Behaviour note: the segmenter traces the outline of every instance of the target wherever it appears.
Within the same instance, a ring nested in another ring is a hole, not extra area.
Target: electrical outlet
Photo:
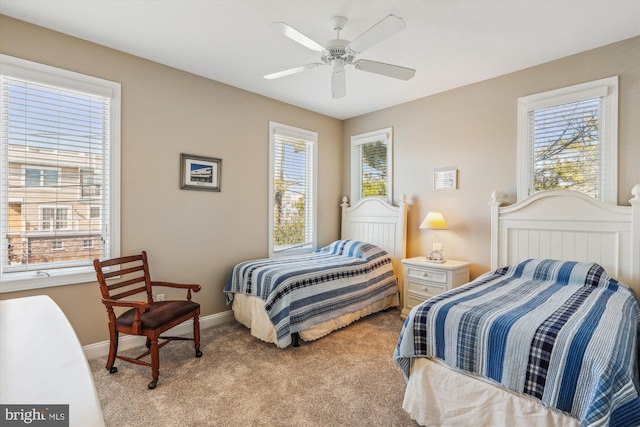
[[[156,301],[165,301],[165,294],[157,294],[156,297]]]

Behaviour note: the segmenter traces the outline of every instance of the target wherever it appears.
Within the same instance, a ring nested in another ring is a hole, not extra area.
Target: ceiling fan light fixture
[[[344,62],[345,61],[340,58],[335,58],[331,60],[331,65],[333,75],[334,74],[344,72]]]

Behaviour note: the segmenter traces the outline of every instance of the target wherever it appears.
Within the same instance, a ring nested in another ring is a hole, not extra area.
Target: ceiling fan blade
[[[389,37],[404,29],[406,25],[403,19],[392,14],[386,17],[363,33],[346,47],[355,54],[360,53]]]
[[[346,81],[344,69],[343,67],[338,70],[333,69],[331,78],[332,96],[335,99],[344,97],[346,94]]]
[[[317,68],[325,64],[321,63],[312,63],[290,69],[289,69],[270,74],[263,76],[263,78],[270,80],[279,78],[299,73],[308,70]]]
[[[303,34],[291,27],[287,24],[283,22],[274,22],[270,25],[274,28],[278,30],[284,35],[294,41],[318,53],[322,53],[326,50],[325,47]]]
[[[415,74],[415,70],[395,65],[367,60],[357,60],[354,64],[355,68],[359,70],[365,71],[390,77],[403,80],[410,80]]]

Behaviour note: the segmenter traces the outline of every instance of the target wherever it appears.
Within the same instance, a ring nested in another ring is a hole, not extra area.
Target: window
[[[40,230],[44,231],[51,230],[67,230],[71,229],[70,212],[70,207],[41,207],[41,213]]]
[[[105,258],[119,255],[119,210],[120,84],[7,56],[0,55],[0,292],[5,292],[94,281],[95,277],[91,262],[93,258]],[[88,246],[94,240],[102,244]]]
[[[96,174],[93,170],[89,169],[81,169],[80,174],[81,194],[83,198],[94,198],[100,196],[100,188],[99,175],[96,176]]]
[[[24,174],[25,182],[25,186],[30,187],[54,187],[58,186],[58,169],[43,169],[25,168]]]
[[[351,137],[351,192],[352,204],[363,198],[371,196],[385,198],[390,204],[392,201],[392,128],[387,128]]]
[[[618,81],[617,76],[561,89],[520,98],[518,104],[518,201],[535,192],[548,189],[573,189],[608,203],[617,204],[617,107]]]
[[[273,122],[270,122],[269,211],[269,256],[288,255],[313,251],[317,248],[316,235],[316,179],[317,133]]]
[[[101,215],[100,214],[101,209],[100,206],[91,206],[89,212],[90,212],[89,216],[91,219],[95,219],[100,218]]]

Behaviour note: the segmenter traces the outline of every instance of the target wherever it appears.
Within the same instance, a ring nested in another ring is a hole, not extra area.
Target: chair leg
[[[150,339],[150,343],[152,375],[153,380],[148,384],[148,389],[155,389],[157,385],[159,376],[159,356],[158,337],[154,336]]]
[[[119,336],[118,332],[115,328],[115,325],[111,324],[109,326],[110,346],[108,358],[106,368],[111,373],[117,372],[117,367],[113,366],[115,362],[116,357],[118,348]]]
[[[197,313],[194,317],[194,320],[193,325],[194,329],[193,333],[194,335],[194,339],[195,353],[196,357],[201,357],[202,355],[202,351],[200,351],[200,333],[199,320],[199,316]]]

